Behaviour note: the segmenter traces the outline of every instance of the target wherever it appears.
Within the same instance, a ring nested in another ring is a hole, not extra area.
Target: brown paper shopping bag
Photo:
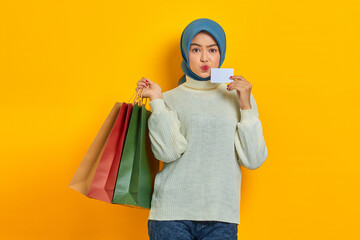
[[[68,186],[82,194],[87,195],[89,191],[90,186],[94,177],[96,169],[99,163],[106,144],[108,140],[110,133],[115,122],[122,105],[123,104],[117,101],[110,113],[106,119],[87,152],[79,166],[69,185]]]

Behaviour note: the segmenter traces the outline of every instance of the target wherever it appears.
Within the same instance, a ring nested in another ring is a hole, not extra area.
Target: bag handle
[[[142,95],[144,90],[144,88],[140,88],[142,89],[138,89],[132,96],[129,100],[128,103],[129,103],[131,99],[132,99],[135,94],[136,94],[136,95],[132,103],[133,105],[137,104],[135,105],[142,106],[146,106],[147,100],[147,98],[145,98],[145,104],[143,104],[143,99]]]

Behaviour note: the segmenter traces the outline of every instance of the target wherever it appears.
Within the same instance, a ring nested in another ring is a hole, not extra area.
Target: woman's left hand
[[[252,87],[252,84],[245,79],[244,77],[240,76],[232,76],[229,78],[235,80],[231,82],[228,85],[228,90],[230,91],[236,89],[239,102],[242,110],[247,110],[252,108],[250,100],[250,96]]]

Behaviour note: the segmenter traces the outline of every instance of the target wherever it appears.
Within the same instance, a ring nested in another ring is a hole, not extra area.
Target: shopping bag
[[[87,195],[101,157],[108,139],[110,133],[114,124],[122,104],[120,103],[116,103],[100,129],[92,143],[89,148],[68,186],[82,194]]]
[[[151,201],[154,185],[155,176],[159,170],[159,161],[154,156],[151,150],[147,124],[148,119],[151,113],[145,107],[142,103],[142,89],[140,95],[134,105],[130,121],[122,155],[117,177],[112,203],[121,204],[132,207],[150,209]]]
[[[125,138],[127,131],[129,122],[133,107],[134,105],[123,102],[121,104],[121,108],[111,131],[103,153],[101,157],[100,161],[98,165],[87,196],[96,199],[111,203],[112,203],[113,193],[116,181],[117,174],[124,143]]]

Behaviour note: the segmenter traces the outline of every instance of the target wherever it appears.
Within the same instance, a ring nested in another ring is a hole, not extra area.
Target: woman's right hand
[[[142,97],[151,99],[150,100],[150,101],[158,98],[162,98],[162,94],[161,87],[156,83],[147,78],[143,78],[137,82],[137,88],[134,90],[139,91],[139,89],[145,88],[144,89],[142,93]]]

